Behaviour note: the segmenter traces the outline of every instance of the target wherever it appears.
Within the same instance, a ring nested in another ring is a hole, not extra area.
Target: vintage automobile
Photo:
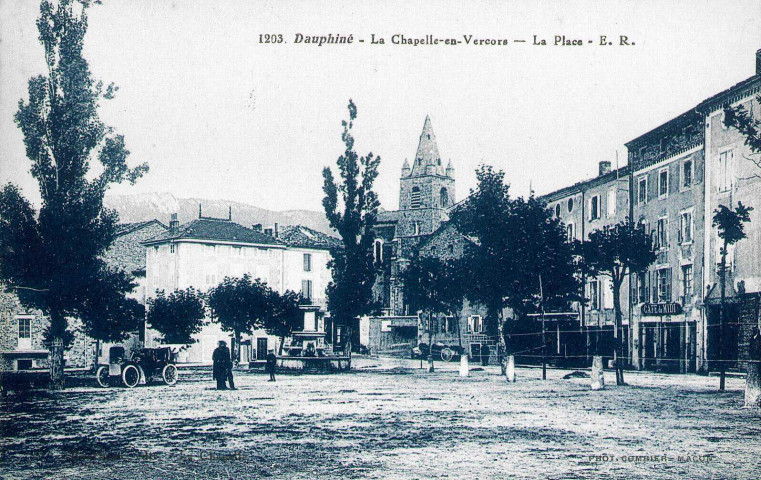
[[[161,381],[167,385],[172,385],[176,384],[178,376],[175,360],[175,355],[169,347],[151,348],[143,348],[138,350],[133,354],[131,359],[126,358],[124,347],[114,346],[109,349],[109,365],[100,365],[96,372],[96,378],[99,385],[103,388],[120,383],[127,387],[132,388],[141,383],[145,384],[154,380]]]
[[[434,343],[430,350],[431,354],[434,358],[434,359],[439,358],[442,360],[447,362],[459,359],[463,352],[463,348],[456,345],[447,345],[440,343]],[[429,351],[428,343],[421,343],[417,346],[412,348],[411,355],[412,359],[423,359],[427,358]]]

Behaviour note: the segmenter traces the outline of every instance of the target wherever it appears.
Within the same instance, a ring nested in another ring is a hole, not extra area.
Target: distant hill
[[[323,212],[304,210],[275,211],[263,209],[252,205],[230,201],[192,198],[177,198],[169,193],[149,193],[147,194],[121,195],[106,195],[104,202],[105,206],[116,210],[119,214],[120,222],[125,223],[137,222],[157,219],[168,225],[171,213],[177,213],[180,223],[185,223],[198,217],[199,204],[202,204],[203,216],[220,217],[227,218],[228,208],[232,207],[232,221],[249,227],[260,222],[265,227],[269,227],[276,223],[280,225],[302,225],[324,233],[336,235],[331,229]]]

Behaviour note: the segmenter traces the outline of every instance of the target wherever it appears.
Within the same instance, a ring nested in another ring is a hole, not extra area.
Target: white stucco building
[[[325,311],[325,290],[331,278],[327,265],[330,258],[329,249],[337,239],[301,226],[283,228],[282,237],[277,228],[262,231],[261,226],[249,228],[227,219],[200,216],[181,226],[173,218],[167,231],[144,242],[146,249],[146,300],[156,296],[156,292],[163,290],[168,294],[177,289],[193,288],[205,292],[219,284],[226,277],[240,277],[247,273],[267,283],[272,289],[282,293],[287,290],[298,292]],[[180,361],[195,363],[210,363],[212,354],[220,339],[230,343],[231,333],[222,331],[218,324],[209,320],[202,331],[194,338],[198,341],[180,353]],[[241,361],[263,359],[269,349],[278,349],[280,339],[266,334],[263,330],[257,330],[242,339]],[[304,328],[321,331],[324,327],[321,315],[317,315],[314,324]],[[156,343],[156,332],[147,331],[146,346]]]

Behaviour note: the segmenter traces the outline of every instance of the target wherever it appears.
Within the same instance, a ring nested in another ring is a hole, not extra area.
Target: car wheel
[[[441,352],[441,359],[446,362],[448,362],[452,360],[454,356],[454,352],[452,349],[448,348],[444,348]]]
[[[172,364],[167,364],[162,371],[162,377],[164,381],[167,385],[175,385],[177,381],[177,376],[178,372],[176,366]]]
[[[109,367],[107,366],[100,366],[96,372],[96,378],[97,382],[100,387],[106,388],[110,386]]]
[[[129,388],[133,388],[139,383],[140,377],[140,373],[138,369],[135,365],[127,365],[122,372],[122,379],[125,386]]]

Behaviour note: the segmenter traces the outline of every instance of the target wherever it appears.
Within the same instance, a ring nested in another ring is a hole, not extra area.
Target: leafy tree
[[[94,292],[108,292],[107,297],[118,303],[130,287],[124,272],[109,271],[101,257],[113,240],[117,213],[103,208],[103,196],[110,185],[127,180],[133,182],[147,171],[147,164],[129,169],[124,139],[99,119],[97,111],[101,99],[112,98],[117,88],[94,81],[82,53],[87,24],[88,1],[60,0],[55,6],[47,0],[42,0],[37,25],[47,68],[46,75],[33,76],[28,83],[28,101],[21,100],[14,120],[23,133],[27,156],[31,161],[31,174],[38,181],[42,203],[37,213],[14,185],[6,185],[0,193],[1,216],[0,247],[0,276],[7,286],[15,291],[24,305],[42,310],[51,320],[45,335],[54,347],[51,352],[51,384],[53,388],[63,388],[63,347],[73,339],[66,319],[87,313],[82,320],[94,323],[87,327],[91,332],[113,338],[118,332],[132,328],[131,317],[122,315],[131,307],[111,303],[96,316],[93,309],[107,306],[89,297]],[[100,164],[94,172],[90,169],[93,159]]]
[[[348,350],[351,351],[351,340],[355,333],[353,327],[358,317],[371,311],[373,307],[372,287],[375,279],[375,269],[372,256],[373,231],[379,206],[377,195],[372,189],[377,176],[380,159],[371,153],[361,157],[354,151],[353,123],[357,116],[357,108],[350,99],[348,106],[349,121],[342,121],[343,132],[341,137],[346,149],[337,160],[340,183],[336,180],[330,167],[323,168],[323,189],[325,196],[322,203],[328,220],[332,228],[336,230],[342,239],[342,248],[331,249],[332,259],[329,263],[332,273],[332,280],[327,289],[328,308],[336,325],[341,325],[348,329]]]
[[[728,105],[724,107],[724,118],[723,122],[727,127],[731,127],[736,129],[745,136],[745,145],[749,147],[751,154],[743,157],[751,162],[761,169],[761,121],[754,117],[753,113],[740,104],[734,107]],[[761,103],[761,95],[756,97],[756,101]],[[760,178],[761,174],[756,174],[751,177]]]
[[[591,232],[588,239],[582,244],[583,260],[590,274],[597,276],[602,275],[611,278],[612,282],[615,322],[614,332],[615,344],[616,380],[618,385],[624,385],[623,366],[622,359],[623,355],[622,332],[622,313],[620,297],[622,284],[629,273],[642,273],[656,260],[652,236],[644,228],[628,219],[614,226],[607,226],[602,229]]]
[[[265,318],[263,327],[267,333],[280,338],[280,345],[278,355],[282,354],[285,337],[290,336],[292,332],[303,328],[304,312],[300,309],[299,305],[308,303],[299,293],[288,290],[282,294],[272,290],[270,299],[272,310],[270,315]]]
[[[465,290],[462,269],[454,259],[442,260],[436,257],[422,256],[415,255],[401,275],[404,296],[405,300],[414,311],[422,311],[431,314],[440,313],[457,318],[459,323],[459,313],[461,309]],[[430,343],[434,342],[432,337]]]
[[[725,387],[726,367],[724,347],[724,341],[726,318],[726,274],[727,270],[726,261],[729,246],[735,244],[747,236],[744,230],[744,223],[750,222],[750,212],[754,209],[739,202],[734,210],[724,205],[720,205],[714,212],[712,224],[718,229],[718,236],[723,242],[721,250],[721,261],[719,269],[721,294],[720,303],[719,363],[720,367],[720,390],[724,391]]]
[[[476,171],[478,185],[461,208],[454,212],[452,219],[461,233],[476,240],[467,245],[462,261],[468,280],[467,298],[486,307],[487,311],[486,321],[487,333],[499,337],[500,354],[507,353],[507,348],[504,313],[505,308],[511,308],[518,318],[525,318],[525,313],[535,311],[540,301],[539,277],[543,282],[543,306],[550,308],[563,305],[579,297],[579,283],[572,244],[567,242],[564,228],[541,201],[532,196],[527,199],[511,197],[502,171],[496,171],[490,166],[483,165]],[[503,358],[503,374],[506,366]]]
[[[158,291],[155,298],[148,299],[148,309],[146,317],[147,324],[153,329],[162,334],[162,344],[177,344],[190,345],[197,341],[191,337],[201,332],[204,323],[205,311],[201,293],[191,287],[186,290],[176,290],[167,297],[164,291]]]
[[[248,273],[239,278],[233,277],[225,277],[222,283],[210,290],[208,294],[208,305],[211,311],[212,319],[219,322],[223,331],[233,332],[235,344],[233,350],[236,363],[240,363],[240,339],[243,334],[250,334],[252,330],[263,326],[266,319],[271,313],[273,309],[273,292],[266,283],[257,278],[253,280]]]

